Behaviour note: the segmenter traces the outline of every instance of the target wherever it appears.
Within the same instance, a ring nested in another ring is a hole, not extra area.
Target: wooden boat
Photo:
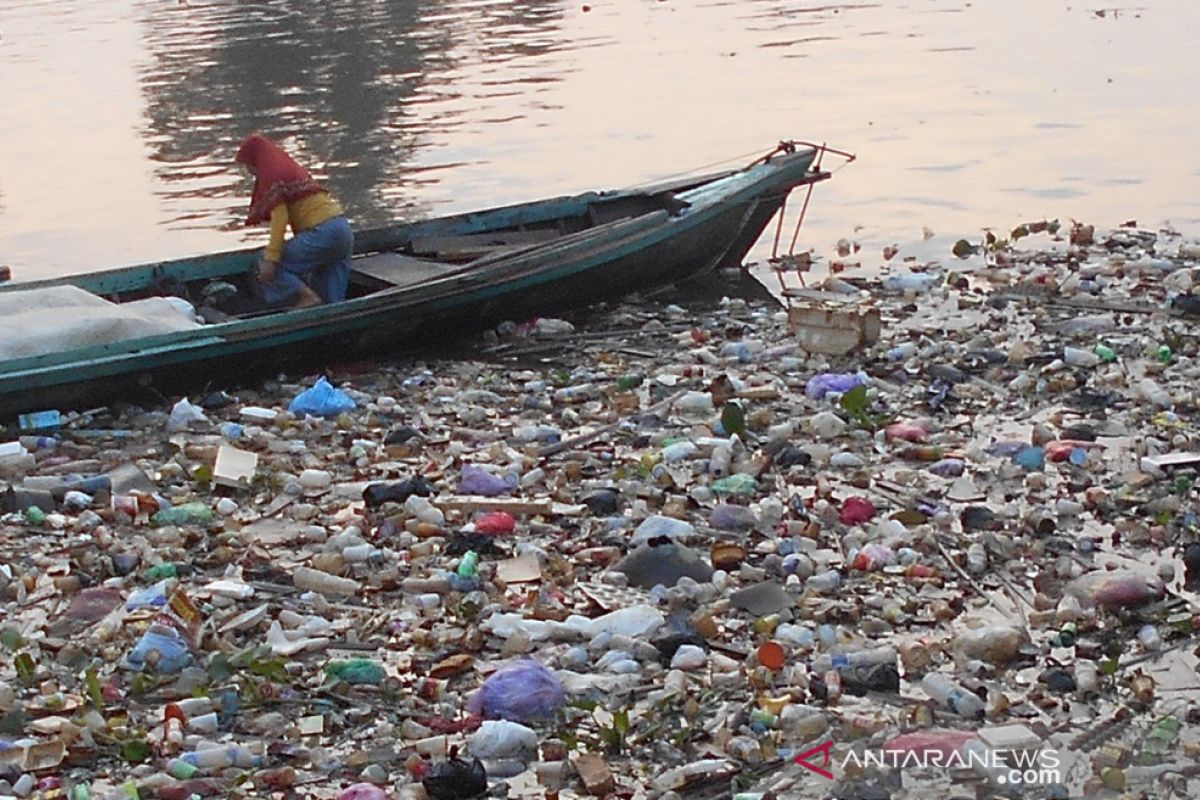
[[[60,350],[19,357],[0,355],[0,412],[7,415],[29,410],[94,406],[155,381],[161,386],[198,386],[218,375],[218,368],[246,370],[256,354],[277,370],[283,358],[334,352],[344,360],[354,353],[391,351],[436,327],[467,328],[504,319],[521,319],[688,280],[727,266],[738,266],[792,190],[830,177],[820,166],[823,147],[784,141],[774,152],[741,169],[624,190],[586,193],[358,232],[347,300],[297,311],[231,313],[202,305],[215,285],[248,297],[260,248],[245,249],[47,280],[0,285],[0,301],[27,307],[40,289],[84,293],[89,300],[120,311],[156,295],[179,295],[198,306],[202,324],[107,342],[85,337]]]

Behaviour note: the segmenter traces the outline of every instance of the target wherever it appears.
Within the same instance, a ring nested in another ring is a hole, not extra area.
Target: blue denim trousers
[[[273,281],[262,287],[264,300],[272,307],[287,305],[293,301],[305,283],[327,303],[339,302],[345,299],[354,240],[352,228],[345,216],[338,216],[297,234],[284,243],[281,261]]]

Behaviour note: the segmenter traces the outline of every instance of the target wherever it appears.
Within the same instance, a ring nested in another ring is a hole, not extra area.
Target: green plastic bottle
[[[457,568],[457,574],[464,577],[468,577],[476,575],[480,559],[479,554],[475,551],[468,551],[462,557]]]

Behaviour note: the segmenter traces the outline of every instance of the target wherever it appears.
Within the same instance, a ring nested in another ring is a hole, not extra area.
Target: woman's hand
[[[275,279],[277,268],[277,263],[263,257],[258,261],[257,272],[257,277],[260,284],[265,285],[269,284]]]

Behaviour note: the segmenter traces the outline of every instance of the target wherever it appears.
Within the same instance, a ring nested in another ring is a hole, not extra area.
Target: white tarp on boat
[[[0,292],[0,361],[33,356],[168,333],[200,327],[187,303],[177,298],[154,297],[127,303],[113,303],[75,286],[57,286],[43,288]]]

